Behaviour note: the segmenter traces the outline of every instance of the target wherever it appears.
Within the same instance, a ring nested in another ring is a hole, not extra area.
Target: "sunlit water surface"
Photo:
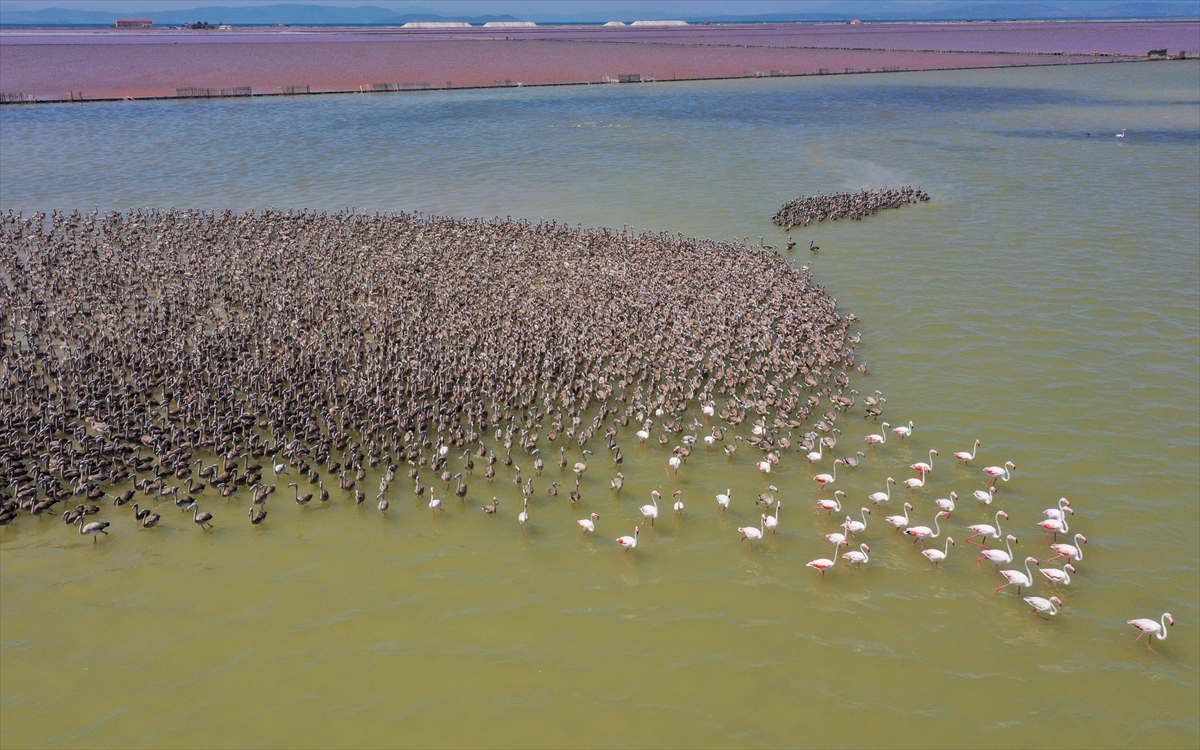
[[[798,231],[794,257],[864,322],[857,389],[887,393],[887,419],[917,423],[914,438],[867,450],[862,466],[837,478],[853,509],[933,446],[942,452],[913,515],[928,524],[935,496],[964,495],[945,531],[959,542],[940,570],[870,516],[871,564],[819,578],[803,563],[832,551],[823,537],[839,519],[813,513],[813,468],[793,452],[769,478],[784,499],[779,535],[749,550],[734,528],[759,522],[752,498],[768,486],[746,445],[733,458],[701,448],[679,475],[687,510],[681,519],[666,512],[633,555],[620,552],[612,538],[630,532],[651,489],[674,491],[663,471],[668,448],[622,436],[626,488],[618,497],[607,486],[616,468],[597,450],[578,505],[544,496],[545,484],[571,476],[550,461],[524,534],[516,522],[520,494],[503,465],[490,486],[477,466],[468,501],[435,518],[397,481],[388,517],[346,500],[301,509],[277,494],[267,528],[251,528],[241,502],[207,502],[217,526],[204,534],[166,502],[162,527],[143,532],[124,509],[104,508],[113,533],[95,545],[49,517],[0,528],[0,742],[4,747],[501,745],[1196,746],[1200,740],[1200,467],[1200,70],[1194,62],[707,83],[229,101],[89,104],[0,109],[0,204],[5,209],[163,207],[372,209],[545,218],[784,245],[768,217],[796,194],[913,183],[932,193],[932,203]],[[964,527],[1006,509],[1021,555],[1050,556],[1035,521],[1062,495],[1076,504],[1071,526],[1091,539],[1058,618],[1040,621],[962,544]],[[1008,460],[1020,468],[990,509],[967,499],[983,483],[980,467]],[[1171,637],[1148,652],[1124,620],[1173,612]],[[876,425],[857,413],[842,418],[837,456],[855,451]],[[971,469],[946,459],[979,437],[984,445]],[[597,537],[583,538],[573,520],[600,512]],[[733,488],[731,513],[718,514],[714,494]],[[478,510],[494,494],[503,502],[497,518]]]

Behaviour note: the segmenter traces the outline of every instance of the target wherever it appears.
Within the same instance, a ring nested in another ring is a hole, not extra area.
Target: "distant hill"
[[[156,25],[168,26],[201,21],[247,26],[281,24],[298,25],[400,25],[412,21],[462,21],[477,24],[493,21],[513,21],[524,20],[510,15],[462,16],[447,16],[419,7],[391,10],[375,6],[342,7],[296,4],[285,4],[262,6],[207,6],[188,9],[119,13],[77,10],[70,8],[51,8],[35,11],[7,10],[0,3],[0,24],[8,26],[22,25],[37,26],[112,26],[119,17],[150,17]]]

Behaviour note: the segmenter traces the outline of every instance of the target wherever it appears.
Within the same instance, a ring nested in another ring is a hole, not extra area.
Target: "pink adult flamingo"
[[[856,565],[861,566],[869,562],[869,555],[870,547],[865,543],[860,545],[860,550],[852,550],[842,554],[842,558],[848,560],[851,566]]]
[[[1007,521],[1009,517],[1005,511],[1001,510],[995,514],[995,520],[996,526],[985,524],[975,524],[967,527],[974,533],[964,541],[970,545],[972,539],[981,536],[985,537],[984,543],[976,543],[981,549],[986,547],[986,542],[987,538],[1001,539],[1001,531],[999,525],[999,520],[1002,516]]]
[[[1148,639],[1148,646],[1152,649],[1152,641],[1156,637],[1160,640],[1165,640],[1167,637],[1167,623],[1173,626],[1174,622],[1171,613],[1164,613],[1160,621],[1157,622],[1153,620],[1141,618],[1128,621],[1126,623],[1133,626],[1141,632],[1135,642],[1140,641],[1143,636],[1150,636]]]
[[[929,462],[918,462],[910,465],[910,468],[923,474],[932,472],[933,468],[932,463],[933,457],[939,455],[938,451],[932,448],[929,452]]]
[[[659,512],[658,510],[657,501],[661,496],[657,489],[652,492],[652,505],[642,505],[639,509],[644,518],[650,520],[653,528],[654,524]]]
[[[1006,536],[1006,550],[992,549],[981,547],[981,556],[977,560],[977,567],[981,569],[981,563],[983,559],[987,559],[995,564],[998,572],[998,564],[1010,564],[1013,559],[1013,554],[1011,548],[1011,542],[1019,542],[1016,536],[1010,534]]]
[[[748,527],[740,527],[736,530],[742,534],[742,540],[750,540],[750,549],[753,550],[753,542],[757,539],[762,539],[764,534],[763,525],[765,520],[760,520],[760,528]]]
[[[955,503],[958,498],[957,493],[952,491],[949,498],[939,498],[934,501],[937,506],[949,514],[953,512],[956,507]]]
[[[872,513],[869,508],[864,507],[859,510],[863,521],[855,521],[849,516],[846,517],[846,521],[841,526],[846,529],[849,534],[854,535],[865,530],[867,525],[865,516]]]
[[[904,515],[899,515],[887,516],[884,520],[895,527],[898,530],[906,528],[909,523],[908,511],[913,509],[913,507],[910,503],[906,502],[904,504]]]
[[[1028,565],[1032,561],[1035,565],[1040,564],[1038,560],[1030,556],[1024,559],[1025,571],[1015,570],[1003,570],[999,572],[1006,580],[1005,584],[995,589],[994,593],[998,593],[1002,589],[1013,585],[1017,586],[1019,596],[1021,588],[1032,586],[1033,581],[1031,572]]]
[[[844,497],[846,493],[840,490],[834,491],[834,500],[824,499],[818,500],[817,505],[813,507],[815,512],[822,510],[827,511],[831,517],[832,512],[841,512],[842,508],[839,497]]]
[[[595,533],[595,523],[593,523],[601,517],[596,513],[592,513],[588,519],[577,520],[577,524],[582,528],[584,533]]]
[[[914,424],[911,419],[907,426],[901,426],[893,427],[892,431],[902,439],[910,436],[913,434]]]
[[[1074,545],[1064,543],[1052,544],[1051,549],[1055,550],[1057,554],[1048,561],[1052,561],[1061,557],[1065,557],[1075,561],[1082,561],[1082,548],[1079,546],[1080,542],[1087,543],[1087,539],[1084,535],[1076,533],[1074,536]]]
[[[998,491],[995,487],[988,487],[987,490],[975,490],[973,493],[973,497],[978,501],[987,504],[991,504]]]
[[[885,492],[875,492],[867,497],[876,505],[878,505],[890,501],[890,489],[891,485],[896,483],[895,479],[891,477],[888,477],[885,484]]]
[[[904,483],[906,488],[911,492],[913,492],[924,487],[925,483],[925,472],[922,470],[920,478],[912,478],[906,479]]]
[[[1070,531],[1066,519],[1047,519],[1036,524],[1040,527],[1046,530],[1046,537],[1053,533],[1056,542],[1058,533],[1066,533]]]
[[[835,567],[835,561],[827,558],[819,558],[806,563],[806,566],[817,569],[822,576],[826,570]],[[835,559],[838,553],[838,549],[842,546],[842,542],[837,542],[835,546],[833,555]]]
[[[1054,616],[1058,613],[1056,606],[1063,606],[1063,602],[1057,597],[1052,596],[1048,599],[1034,596],[1024,597],[1024,601],[1032,607],[1031,612],[1036,615],[1045,614],[1049,616]]]
[[[994,487],[998,479],[1002,479],[1007,483],[1011,478],[1010,470],[1015,470],[1016,466],[1013,462],[1007,461],[1003,467],[993,466],[983,468],[984,473],[988,474],[991,478],[987,486]]]
[[[781,501],[776,504],[774,516],[769,516],[762,513],[762,518],[765,524],[765,528],[771,530],[773,534],[777,533],[779,510],[782,503]]]
[[[823,457],[824,442],[821,440],[817,440],[817,451],[809,452],[806,457],[812,463],[819,462]],[[815,437],[816,433],[809,433]]]
[[[1074,573],[1076,568],[1068,562],[1062,569],[1050,568],[1039,568],[1040,572],[1053,584],[1069,585],[1071,581],[1070,573]]]
[[[881,445],[886,443],[886,428],[890,427],[889,422],[883,422],[882,426],[884,430],[883,434],[869,434],[864,438],[866,443],[870,445]]]
[[[924,549],[920,552],[935,566],[946,558],[948,554],[948,547],[955,544],[955,542],[952,537],[948,537],[945,549],[940,551],[935,549]]]
[[[965,463],[975,459],[978,447],[982,444],[980,440],[976,438],[973,449],[970,452],[964,451],[955,452],[955,456],[957,460]]]
[[[1043,513],[1047,518],[1056,519],[1064,519],[1067,513],[1074,515],[1074,511],[1071,507],[1070,501],[1064,497],[1059,500],[1056,508],[1049,508],[1044,510]]]
[[[918,541],[922,542],[924,548],[924,541],[929,538],[935,538],[940,536],[940,526],[938,520],[942,515],[947,515],[944,511],[940,511],[934,516],[935,531],[926,526],[915,526],[905,529],[906,534],[914,537],[914,544]]]
[[[836,481],[837,466],[844,463],[843,459],[835,459],[834,465],[833,474],[818,474],[812,478],[823,487],[831,484]]]
[[[615,541],[625,550],[637,548],[638,543],[638,536],[640,528],[641,527],[635,526],[634,535],[632,536],[622,536]]]

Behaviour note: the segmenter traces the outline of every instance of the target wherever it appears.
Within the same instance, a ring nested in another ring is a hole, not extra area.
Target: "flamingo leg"
[[[1008,586],[1012,585],[1011,582],[1003,585],[994,590],[994,593],[997,593],[1004,588],[1008,587]]]
[[[981,563],[983,559],[986,559],[984,557],[981,557],[977,558],[977,568],[981,570]]]
[[[1059,558],[1060,557],[1064,557],[1066,556],[1060,553],[1054,557],[1050,558],[1047,562],[1051,562]]]

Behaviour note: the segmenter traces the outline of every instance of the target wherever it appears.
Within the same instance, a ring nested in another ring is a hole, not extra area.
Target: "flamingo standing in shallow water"
[[[1051,568],[1039,568],[1040,572],[1053,584],[1069,585],[1071,581],[1070,573],[1074,573],[1075,569],[1073,565],[1066,563],[1062,570]]]
[[[1069,529],[1066,519],[1048,519],[1037,524],[1041,528],[1045,529],[1047,533],[1044,537],[1054,533],[1054,541],[1057,541],[1057,533],[1067,533]]]
[[[780,502],[776,504],[774,516],[769,516],[762,513],[762,517],[765,523],[765,527],[773,532],[773,534],[777,533],[779,510],[782,503]]]
[[[1004,570],[999,572],[1006,580],[1005,584],[995,589],[994,593],[998,593],[1002,589],[1013,585],[1017,586],[1019,596],[1021,588],[1032,586],[1033,582],[1032,575],[1029,568],[1029,564],[1031,561],[1036,565],[1040,564],[1038,560],[1030,556],[1025,559],[1025,571],[1015,570]]]
[[[924,549],[920,552],[935,566],[946,558],[948,554],[948,547],[955,544],[955,542],[952,537],[948,537],[945,549],[941,551],[934,549]]]
[[[1011,475],[1010,470],[1015,470],[1016,466],[1013,462],[1007,461],[1003,467],[994,466],[986,467],[982,470],[992,478],[986,486],[994,487],[998,479],[1002,479],[1006,482],[1010,481]]]
[[[627,550],[636,548],[638,544],[639,527],[635,526],[634,535],[632,536],[625,536],[619,537],[616,541],[622,548]]]
[[[949,498],[939,498],[934,501],[937,506],[949,514],[953,512],[956,506],[955,503],[958,497],[957,493],[952,491]]]
[[[828,486],[836,481],[837,466],[843,464],[843,460],[839,458],[835,460],[834,465],[833,474],[819,474],[813,477],[814,481],[818,482],[822,486]]]
[[[1007,521],[1009,517],[1005,511],[1001,510],[996,512],[995,519],[996,526],[985,524],[977,524],[967,527],[974,533],[964,541],[970,545],[972,539],[981,536],[985,537],[984,543],[974,543],[981,548],[986,548],[986,538],[1001,539],[1001,531],[999,525],[999,520],[1002,516]]]
[[[717,494],[716,497],[719,507],[722,511],[726,511],[729,507],[731,500],[731,489],[727,489],[726,493],[722,494]]]
[[[910,503],[906,502],[904,504],[904,515],[899,515],[887,516],[884,520],[892,525],[897,529],[903,529],[907,527],[909,523],[908,511],[913,509],[913,507]]]
[[[924,541],[928,538],[935,538],[940,536],[940,526],[937,520],[944,515],[948,515],[943,511],[939,511],[935,516],[934,521],[936,532],[926,526],[916,526],[905,529],[905,533],[915,538],[913,544],[917,541],[921,541],[924,548]]]
[[[864,543],[860,545],[860,550],[852,550],[842,554],[842,558],[848,560],[851,566],[857,565],[861,566],[869,562],[869,555],[870,547]]]
[[[987,490],[976,490],[972,493],[975,499],[986,504],[991,504],[998,491],[995,487],[988,487]]]
[[[1055,605],[1059,606],[1063,606],[1063,602],[1057,597],[1052,596],[1048,599],[1034,596],[1024,597],[1024,601],[1032,607],[1031,612],[1036,615],[1045,614],[1049,616],[1053,616],[1057,614],[1057,609]]]
[[[890,501],[890,486],[896,482],[895,478],[888,477],[885,484],[885,492],[875,492],[867,497],[876,505],[878,505]]]
[[[1160,640],[1165,640],[1167,637],[1167,623],[1173,626],[1174,622],[1171,613],[1164,613],[1159,622],[1149,619],[1141,618],[1127,621],[1127,624],[1131,625],[1138,629],[1141,633],[1135,641],[1140,641],[1143,636],[1149,636],[1148,641],[1148,646],[1152,649],[1152,641],[1156,637]]]
[[[867,524],[865,516],[872,513],[870,509],[865,507],[860,509],[860,514],[862,518],[862,522],[853,520],[850,516],[846,516],[846,520],[842,525],[850,535],[854,535],[866,530]]]
[[[584,533],[595,533],[595,523],[593,523],[601,517],[596,513],[592,513],[588,519],[577,520],[577,524],[582,528]]]
[[[920,478],[912,478],[906,479],[904,483],[906,488],[911,492],[913,492],[924,487],[925,483],[925,474],[922,470]]]
[[[674,511],[678,514],[682,514],[685,508],[683,501],[680,499],[678,499],[682,493],[681,489],[674,492],[674,497],[677,498],[673,506]]]
[[[828,511],[831,517],[832,512],[841,512],[842,508],[839,498],[845,496],[845,492],[840,490],[834,491],[834,499],[831,500],[827,499],[818,500],[817,505],[813,507],[815,511],[823,510]]]
[[[1080,542],[1087,543],[1087,539],[1084,535],[1076,533],[1074,537],[1075,545],[1063,543],[1052,544],[1051,549],[1055,550],[1057,554],[1047,562],[1052,561],[1061,557],[1066,557],[1074,561],[1082,561],[1082,548],[1079,546]]]
[[[764,521],[760,520],[760,528],[748,527],[740,527],[736,530],[742,534],[742,540],[750,540],[750,548],[752,551],[754,540],[763,538],[763,525]]]
[[[883,434],[870,434],[865,437],[865,442],[871,445],[882,444],[886,443],[886,428],[890,427],[889,422],[883,422],[881,427],[885,430]]]
[[[1074,515],[1074,511],[1071,507],[1070,501],[1064,497],[1059,500],[1056,508],[1049,508],[1044,510],[1043,513],[1047,518],[1056,519],[1064,519],[1067,513]]]
[[[998,564],[1008,564],[1012,562],[1013,558],[1011,547],[1011,542],[1018,542],[1018,538],[1010,534],[1006,536],[1006,550],[990,549],[981,547],[981,556],[977,560],[977,567],[981,569],[981,563],[983,559],[987,559],[995,564],[998,572]]]
[[[913,434],[914,424],[911,419],[907,426],[898,426],[892,428],[893,433],[897,434],[902,439],[910,436]]]
[[[976,438],[973,449],[969,452],[965,451],[956,452],[955,455],[956,459],[965,463],[974,459],[981,441]]]
[[[642,505],[639,510],[645,519],[651,520],[652,528],[654,527],[654,522],[658,515],[658,510],[657,501],[661,496],[657,490],[651,492],[653,505]]]
[[[939,455],[938,451],[932,448],[929,452],[929,462],[918,462],[911,465],[910,468],[923,474],[932,472],[933,468],[932,463],[933,457]]]
[[[835,561],[827,558],[819,558],[806,563],[806,566],[818,570],[822,576],[826,570],[835,567]],[[839,547],[842,546],[842,541],[835,543],[833,556],[837,557]]]

